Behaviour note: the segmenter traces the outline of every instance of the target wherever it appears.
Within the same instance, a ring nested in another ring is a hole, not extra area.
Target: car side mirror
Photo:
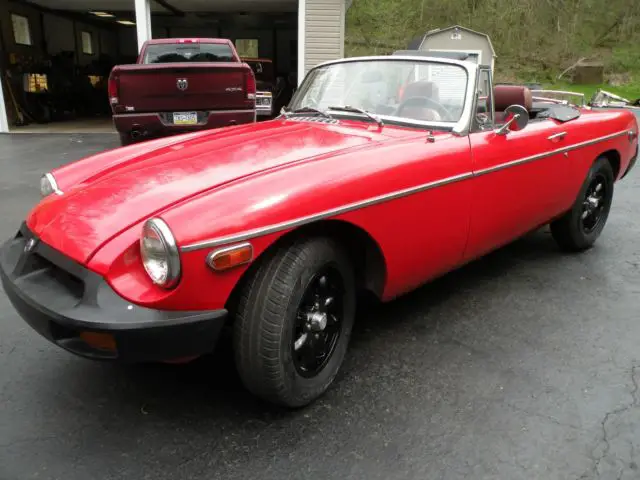
[[[519,131],[525,128],[529,121],[529,115],[527,110],[521,105],[514,104],[508,107],[505,111],[505,117],[506,123],[499,128],[496,132],[497,135],[505,135],[510,131]]]

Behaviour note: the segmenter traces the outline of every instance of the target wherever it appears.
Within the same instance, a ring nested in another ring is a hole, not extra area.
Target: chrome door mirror
[[[523,106],[514,104],[508,107],[505,111],[505,117],[506,123],[496,130],[496,135],[505,135],[510,131],[518,131],[524,129],[527,125],[529,121],[529,115],[527,110]]]

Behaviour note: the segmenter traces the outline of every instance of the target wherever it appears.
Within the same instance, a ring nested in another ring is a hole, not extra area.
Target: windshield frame
[[[312,72],[327,66],[346,63],[380,61],[389,62],[410,62],[431,64],[436,63],[446,65],[453,65],[461,67],[466,71],[467,77],[466,91],[464,97],[464,105],[460,117],[456,122],[436,121],[426,121],[384,114],[375,114],[387,124],[390,124],[428,129],[433,128],[441,130],[449,130],[458,135],[464,135],[470,132],[472,117],[471,113],[474,106],[478,65],[472,62],[438,57],[403,55],[381,55],[371,56],[351,57],[320,63],[309,70],[292,97],[289,106],[295,104],[299,99],[301,92],[308,90],[307,85],[313,76]],[[352,112],[345,112],[338,110],[331,110],[331,115],[335,117],[353,117],[366,119],[365,115]]]

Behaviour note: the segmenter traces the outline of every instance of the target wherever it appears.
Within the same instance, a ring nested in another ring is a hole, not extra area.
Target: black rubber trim
[[[3,286],[10,300],[18,312],[32,328],[54,343],[81,356],[128,361],[157,361],[202,354],[212,351],[227,316],[227,311],[223,309],[208,311],[166,311],[147,308],[132,304],[117,294],[100,275],[93,272],[37,239],[23,223],[17,235],[0,247],[0,274]],[[80,340],[79,334],[86,331],[109,333],[115,337],[118,352],[97,351]],[[32,248],[26,248],[33,242]]]
[[[638,147],[636,147],[636,151],[635,155],[631,160],[627,168],[623,174],[620,178],[622,179],[626,177],[629,172],[633,169],[640,155],[640,152]]]
[[[557,121],[563,123],[579,118],[581,114],[579,110],[569,105],[553,104],[538,114],[536,118],[541,119],[545,119],[549,118]]]

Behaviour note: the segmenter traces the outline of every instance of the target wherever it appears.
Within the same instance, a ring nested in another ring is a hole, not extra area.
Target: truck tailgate
[[[251,103],[248,99],[245,76],[250,67],[241,63],[196,64],[192,63],[174,63],[155,65],[130,65],[118,66],[114,72],[117,77],[118,86],[119,104],[125,111],[146,112],[166,112],[170,111],[240,109],[250,108]]]

